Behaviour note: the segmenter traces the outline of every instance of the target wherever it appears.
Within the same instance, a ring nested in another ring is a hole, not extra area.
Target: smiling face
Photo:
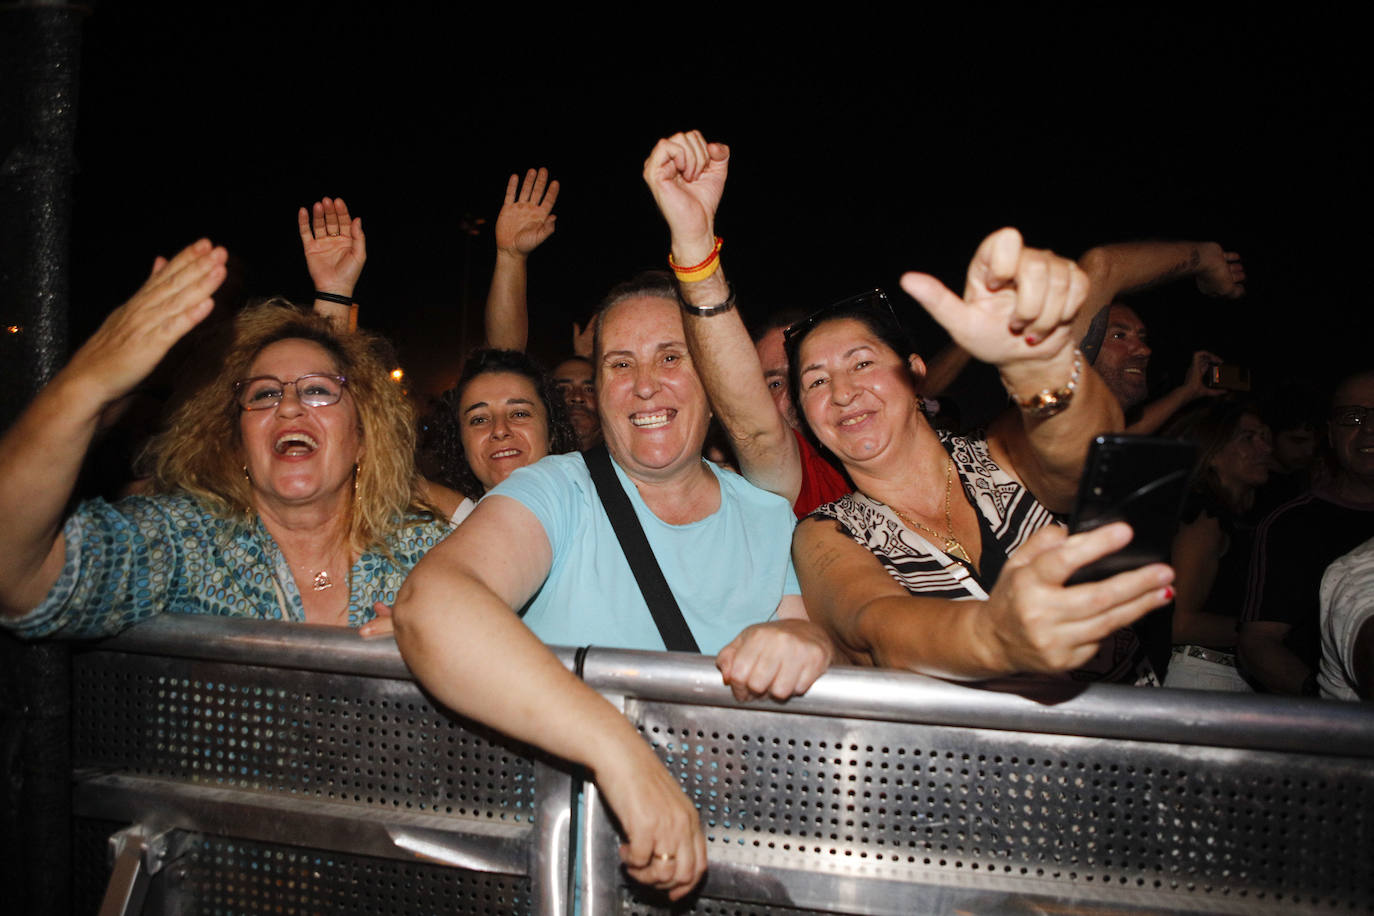
[[[887,454],[893,443],[903,440],[923,422],[913,374],[924,370],[917,357],[901,358],[862,321],[846,318],[824,322],[806,336],[798,350],[801,411],[818,439],[848,466],[857,467]]]
[[[1333,421],[1328,424],[1330,440],[1336,462],[1342,472],[1368,486],[1374,486],[1374,421],[1374,417],[1366,417],[1366,423],[1352,426],[1342,425]],[[1374,374],[1360,374],[1348,380],[1339,387],[1332,401],[1332,417],[1342,414],[1341,408],[1357,408],[1374,409]]]
[[[339,368],[328,350],[313,341],[291,338],[270,344],[257,355],[249,370],[249,377],[272,376],[285,382],[279,402],[270,408],[241,411],[239,419],[243,453],[257,509],[337,504],[334,511],[345,511],[352,494],[354,468],[364,454],[358,415],[350,392],[346,386],[338,402],[324,407],[303,406],[291,381],[306,375],[340,375]]]
[[[591,361],[581,357],[572,357],[557,365],[552,374],[552,382],[565,404],[569,418],[578,437],[580,447],[584,450],[597,442],[600,437],[600,421],[597,410],[597,400]]]
[[[459,420],[464,454],[473,473],[486,491],[507,478],[516,469],[538,461],[549,453],[549,418],[532,381],[521,374],[510,372],[491,372],[476,376],[466,385],[459,399]]]
[[[643,296],[623,300],[601,314],[599,329],[600,348],[596,382],[603,435],[613,457],[633,477],[644,481],[666,479],[699,467],[710,414],[706,395],[689,357],[678,303],[667,299]]]
[[[1093,366],[1124,408],[1130,408],[1142,402],[1147,396],[1147,371],[1151,350],[1148,345],[1146,326],[1131,308],[1121,305],[1113,305],[1110,310],[1106,334]]]

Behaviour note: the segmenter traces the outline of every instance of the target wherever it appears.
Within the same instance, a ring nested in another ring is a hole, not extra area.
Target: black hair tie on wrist
[[[318,300],[322,300],[350,306],[355,303],[352,297],[316,290],[313,297]]]

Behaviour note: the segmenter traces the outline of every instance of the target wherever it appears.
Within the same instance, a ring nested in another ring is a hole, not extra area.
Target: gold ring
[[[676,858],[675,854],[671,853],[654,853],[654,859],[660,861],[670,861]]]

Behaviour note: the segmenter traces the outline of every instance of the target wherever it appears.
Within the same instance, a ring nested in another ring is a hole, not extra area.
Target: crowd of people
[[[668,230],[668,267],[617,284],[550,373],[528,356],[527,258],[553,234],[559,185],[543,169],[511,177],[495,231],[498,254],[485,311],[485,337],[432,417],[425,474],[418,470],[417,416],[389,374],[387,343],[361,328],[354,290],[367,258],[362,224],[340,199],[325,198],[297,216],[316,301],[306,310],[277,299],[242,310],[215,379],[186,394],[153,440],[125,499],[69,505],[85,455],[109,414],[212,308],[228,254],[204,239],[155,264],[149,277],[37,396],[0,445],[0,609],[5,627],[25,637],[100,637],[162,612],[216,614],[357,627],[366,635],[393,634],[413,673],[447,706],[588,768],[627,833],[622,855],[633,877],[681,896],[705,868],[705,844],[694,808],[627,721],[562,666],[547,645],[598,646],[708,653],[739,700],[801,695],[832,663],[892,667],[960,681],[1019,676],[1365,699],[1374,698],[1374,370],[1352,372],[1329,397],[1288,390],[1260,402],[1228,389],[1221,356],[1195,352],[1181,385],[1150,400],[1148,330],[1121,295],[1188,277],[1210,296],[1239,298],[1246,279],[1238,256],[1210,242],[1104,244],[1074,260],[1029,247],[1014,228],[992,233],[976,248],[960,294],[926,273],[906,273],[900,285],[951,337],[949,346],[922,355],[881,289],[814,310],[790,306],[745,325],[714,228],[728,179],[729,148],[690,131],[657,142],[642,175]],[[1126,545],[1133,533],[1121,522],[1071,535],[1065,530],[1093,438],[1122,430],[1191,441],[1199,455],[1170,559],[1072,585],[1074,572]],[[1008,406],[983,429],[962,430],[942,394],[973,361],[996,369]]]

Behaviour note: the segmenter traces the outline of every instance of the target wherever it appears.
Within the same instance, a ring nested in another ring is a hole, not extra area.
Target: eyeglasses
[[[272,376],[261,376],[234,382],[235,398],[241,409],[249,411],[273,408],[280,404],[287,386],[294,386],[297,399],[302,405],[310,407],[323,407],[335,404],[340,400],[347,380],[342,376],[318,374],[308,374],[293,380],[282,380]]]
[[[1350,405],[1352,406],[1339,406],[1332,409],[1330,416],[1330,422],[1336,426],[1345,427],[1358,427],[1367,426],[1374,417],[1374,408]]]
[[[876,288],[870,291],[850,297],[828,305],[784,329],[783,334],[785,347],[790,348],[819,324],[835,316],[867,310],[885,313],[893,325],[900,328],[900,323],[884,290]]]

